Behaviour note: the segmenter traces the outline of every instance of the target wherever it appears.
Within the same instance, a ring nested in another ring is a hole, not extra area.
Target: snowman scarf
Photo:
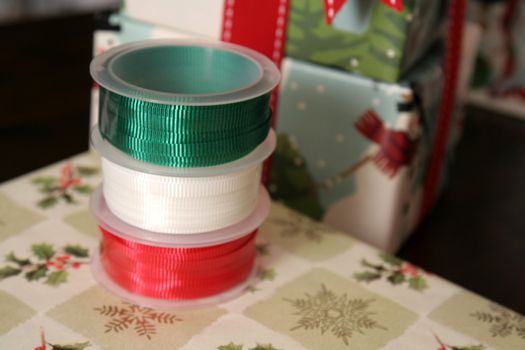
[[[354,125],[357,130],[365,137],[379,146],[379,150],[374,154],[372,159],[379,169],[391,178],[395,176],[401,167],[410,164],[416,152],[418,142],[410,137],[406,131],[392,130],[388,129],[378,115],[374,110],[367,110]]]

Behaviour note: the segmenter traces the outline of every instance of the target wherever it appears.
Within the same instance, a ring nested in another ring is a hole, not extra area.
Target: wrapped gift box
[[[273,158],[270,190],[274,198],[314,218],[325,222],[385,250],[395,251],[418,223],[430,151],[434,142],[443,82],[442,59],[438,53],[430,57],[412,73],[406,83],[398,84],[381,83],[332,69],[286,58],[283,65],[283,80],[280,91],[278,125],[278,146]],[[457,135],[450,133],[449,150],[453,147]]]
[[[173,28],[201,36],[219,39],[221,35],[224,4],[224,0],[194,0],[190,1],[170,0],[152,0],[148,1],[138,0],[126,0],[122,11],[125,16],[146,23],[154,24],[161,27]]]
[[[444,15],[443,2],[438,0],[410,1],[397,0],[389,1],[351,0],[346,1],[292,0],[291,4],[287,35],[286,56],[323,65],[336,67],[375,79],[390,82],[398,81],[402,74],[420,58],[434,42]]]
[[[147,2],[135,0],[127,0],[124,12],[128,17],[202,36],[245,44],[251,41],[243,42],[243,35],[266,37],[260,23],[267,25],[276,19],[268,15],[269,11],[277,12],[277,28],[270,28],[276,33],[287,29],[286,34],[278,35],[268,43],[282,46],[286,37],[286,56],[323,65],[336,67],[376,79],[389,82],[394,82],[425,53],[438,36],[440,24],[443,22],[445,1],[435,0],[291,0],[256,2],[227,0],[223,1],[201,0],[187,2],[179,1],[157,0]],[[243,23],[242,18],[248,14],[252,16],[253,26]],[[236,31],[228,29],[243,26],[244,30]],[[274,54],[271,49],[266,54]]]
[[[146,2],[138,0],[127,0],[121,13],[131,19],[161,27],[170,28],[182,33],[239,44],[256,50],[264,54],[275,62],[279,66],[283,57],[288,17],[289,0],[268,0],[262,1],[240,0],[194,0],[190,1],[174,0],[154,0]]]

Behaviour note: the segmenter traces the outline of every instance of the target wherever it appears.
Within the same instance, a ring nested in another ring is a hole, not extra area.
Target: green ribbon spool
[[[95,58],[91,66],[92,77],[100,84],[99,121],[99,132],[104,140],[131,157],[149,163],[171,167],[207,167],[231,162],[248,154],[265,140],[271,127],[271,110],[269,106],[271,91],[279,81],[279,72],[270,60],[255,51],[234,45],[221,43],[192,43],[176,41],[149,41],[120,46]]]

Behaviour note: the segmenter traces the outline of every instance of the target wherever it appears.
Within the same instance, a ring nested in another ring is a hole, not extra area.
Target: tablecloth
[[[307,218],[278,203],[273,203],[269,217],[258,234],[256,274],[241,296],[218,305],[186,310],[154,310],[120,301],[95,282],[90,270],[90,257],[98,246],[99,232],[88,210],[89,195],[101,181],[99,160],[95,154],[85,153],[0,185],[0,349],[47,349],[64,350],[87,349],[216,349],[220,350],[323,349],[428,349],[437,350],[525,349],[525,317],[393,256],[385,254],[353,238]]]

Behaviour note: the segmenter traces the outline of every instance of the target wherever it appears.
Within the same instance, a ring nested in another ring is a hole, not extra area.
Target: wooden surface
[[[463,140],[458,148],[456,161],[448,188],[427,220],[408,241],[400,252],[400,256],[471,290],[525,314],[525,164],[525,122],[487,113],[481,110],[469,109]],[[88,146],[89,105],[91,82],[88,70],[92,48],[93,16],[80,16],[0,27],[0,40],[2,47],[0,58],[0,100],[2,104],[0,123],[0,147],[3,165],[0,169],[0,182],[86,150]]]

